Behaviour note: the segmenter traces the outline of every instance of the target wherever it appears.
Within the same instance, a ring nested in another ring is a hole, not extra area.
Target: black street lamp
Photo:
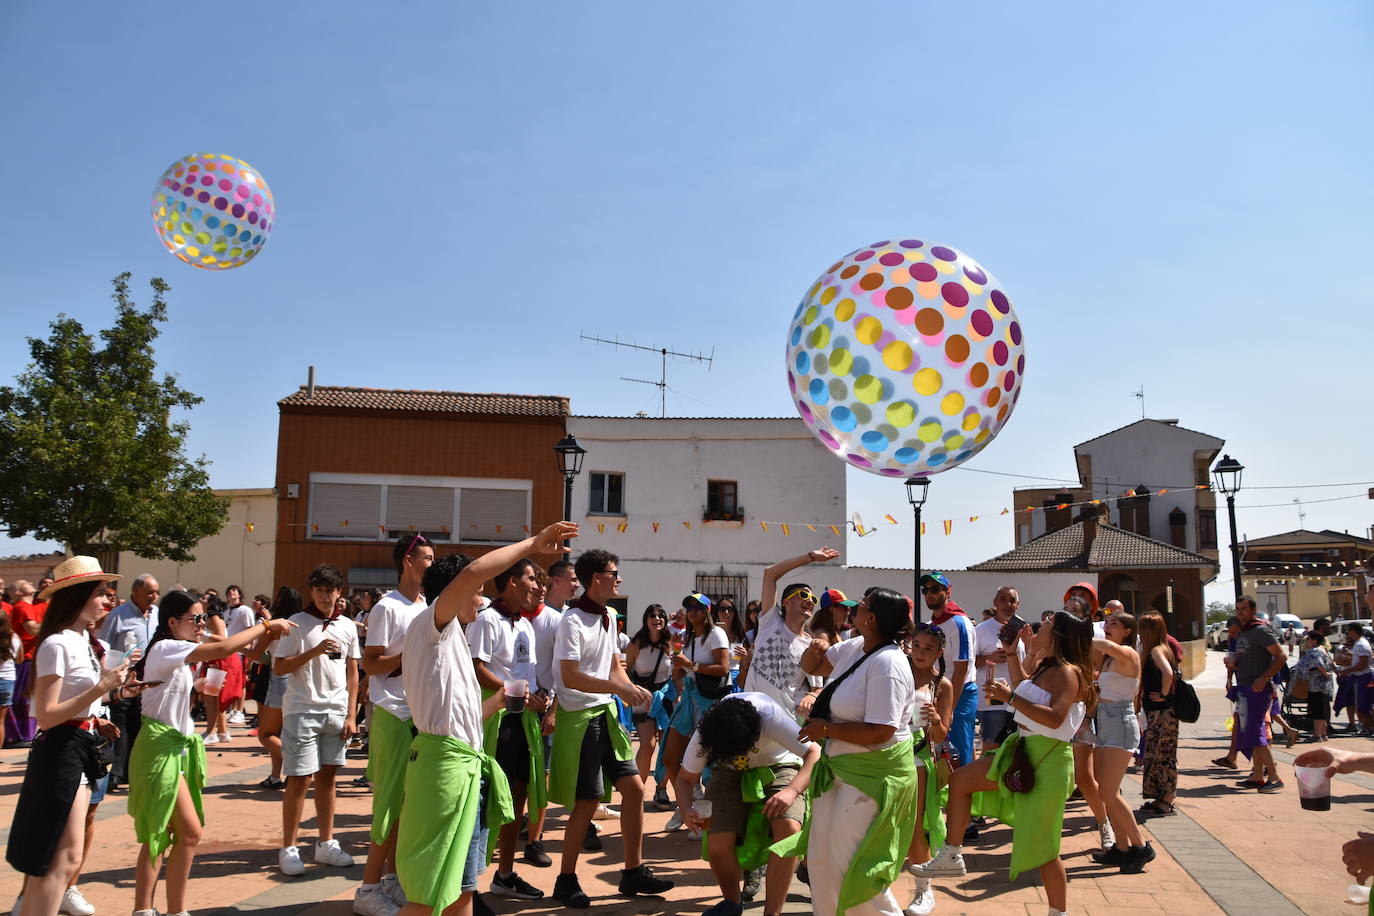
[[[572,510],[572,493],[574,480],[580,474],[586,450],[580,446],[573,434],[569,433],[553,447],[558,457],[559,468],[564,478],[563,520],[571,520]],[[564,545],[565,549],[570,547],[570,540],[565,540]]]
[[[913,604],[914,619],[919,622],[921,618],[921,601],[920,582],[922,573],[921,564],[921,515],[922,507],[927,499],[930,482],[927,477],[910,477],[905,482],[908,501],[912,505],[914,513],[914,532],[913,536],[914,546],[913,571],[914,577]]]
[[[1223,455],[1222,459],[1213,469],[1215,488],[1226,496],[1231,532],[1231,548],[1235,597],[1237,601],[1242,595],[1241,561],[1239,552],[1237,526],[1235,512],[1235,495],[1241,488],[1243,465],[1228,455]]]

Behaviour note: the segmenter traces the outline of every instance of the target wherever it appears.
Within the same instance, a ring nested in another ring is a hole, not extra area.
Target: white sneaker
[[[605,804],[600,804],[596,810],[593,816],[595,820],[606,820],[619,818],[621,812]]]
[[[680,811],[675,811],[666,826],[666,830],[671,832],[681,829],[684,824],[683,818]]]
[[[932,887],[928,883],[924,890],[918,893],[913,901],[903,912],[908,916],[927,916],[934,912],[936,902]]]
[[[699,841],[701,837],[701,831],[696,828],[689,828],[688,832],[688,836],[691,841]]]
[[[352,912],[361,916],[395,916],[399,911],[399,906],[379,887],[372,890],[364,890],[360,888],[355,892],[352,905]]]
[[[1109,850],[1115,846],[1116,840],[1113,828],[1109,821],[1101,824],[1099,828],[1101,845],[1103,851]]]
[[[342,867],[349,867],[355,864],[352,856],[342,850],[337,840],[332,839],[328,841],[317,842],[314,853],[314,861],[318,864]]]
[[[66,888],[57,912],[71,916],[93,916],[97,909],[88,902],[80,892],[76,886]]]
[[[305,869],[297,846],[287,846],[278,850],[279,869],[285,876],[298,876],[304,874]]]
[[[246,718],[243,712],[238,710],[234,710],[227,714],[227,723],[235,725],[242,725],[246,724]]]
[[[219,743],[220,739],[218,735],[213,732],[209,732],[202,736],[204,744],[208,746]]]
[[[218,743],[230,743],[232,739],[232,735],[228,732],[220,732],[218,735]]]
[[[384,875],[380,883],[383,893],[400,907],[404,907],[409,902],[400,883],[397,875],[394,874]]]
[[[908,872],[918,877],[928,877],[947,876],[958,877],[966,874],[966,866],[959,847],[947,845],[942,847],[932,859],[924,863],[908,866]]]

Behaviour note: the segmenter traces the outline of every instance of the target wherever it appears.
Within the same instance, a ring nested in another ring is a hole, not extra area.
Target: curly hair
[[[749,702],[740,698],[726,698],[716,703],[707,710],[697,727],[700,742],[706,752],[706,764],[711,767],[730,762],[748,753],[758,741],[762,728],[762,718],[758,710]]]

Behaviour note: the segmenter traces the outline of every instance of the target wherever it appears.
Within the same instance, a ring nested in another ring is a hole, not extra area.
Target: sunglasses
[[[423,534],[417,533],[407,547],[404,556],[408,556],[417,544],[424,543],[429,543]]]
[[[927,586],[921,588],[921,594],[932,594],[945,591],[943,587],[936,585],[938,586]]]
[[[799,597],[806,601],[815,602],[817,597],[808,589],[800,588],[791,591],[785,594],[783,600],[789,600],[794,597]]]
[[[621,579],[624,578],[620,575],[618,570],[602,570],[597,574],[605,574],[610,575],[617,579]]]

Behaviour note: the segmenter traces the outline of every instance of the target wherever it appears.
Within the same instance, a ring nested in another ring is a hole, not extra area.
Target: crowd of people
[[[477,558],[436,552],[423,535],[402,536],[392,548],[398,583],[392,591],[345,596],[343,576],[329,564],[311,571],[305,597],[286,587],[274,597],[162,589],[151,575],[130,582],[128,600],[113,607],[117,579],[89,557],[72,558],[5,612],[0,634],[15,666],[8,736],[31,747],[6,857],[26,878],[16,914],[91,916],[76,883],[104,793],[125,785],[138,841],[134,915],[155,916],[155,888],[165,871],[166,913],[185,913],[185,890],[204,822],[205,745],[229,740],[228,724],[245,722],[244,698],[257,699],[257,737],[273,764],[261,787],[282,791],[281,874],[355,864],[334,836],[335,786],[348,749],[365,738],[372,805],[370,844],[352,909],[363,916],[490,912],[477,887],[484,874],[491,895],[588,907],[578,870],[582,851],[603,848],[597,820],[619,818],[621,895],[661,895],[673,886],[642,860],[645,803],[674,814],[668,826],[698,836],[721,895],[710,916],[736,916],[762,890],[765,916],[780,913],[795,875],[808,882],[816,914],[926,914],[937,907],[931,881],[967,873],[962,848],[998,821],[1012,827],[1011,877],[1037,869],[1052,914],[1068,911],[1067,877],[1059,855],[1066,802],[1079,793],[1096,819],[1101,866],[1137,874],[1155,857],[1136,820],[1174,814],[1179,719],[1173,706],[1182,652],[1154,611],[1135,617],[1082,582],[1067,591],[1061,607],[1023,620],[1016,588],[1003,586],[976,622],[957,604],[944,574],[924,573],[917,600],[881,587],[856,597],[796,580],[799,569],[838,557],[827,547],[767,567],[760,599],[741,610],[731,596],[687,595],[673,611],[650,604],[636,628],[613,609],[621,580],[618,557],[598,548],[541,569],[531,556],[558,554],[577,526],[564,522]],[[1239,697],[1235,746],[1255,760],[1254,788],[1276,789],[1268,740],[1274,649],[1257,630],[1253,602],[1241,602],[1233,672],[1264,701]],[[516,869],[555,867],[543,838],[549,805],[566,809],[560,855],[551,888]],[[1146,805],[1132,813],[1120,790],[1132,760],[1141,762]],[[916,877],[915,897],[904,909],[892,889],[903,868]],[[308,794],[316,813],[313,848],[303,845],[300,828]]]

